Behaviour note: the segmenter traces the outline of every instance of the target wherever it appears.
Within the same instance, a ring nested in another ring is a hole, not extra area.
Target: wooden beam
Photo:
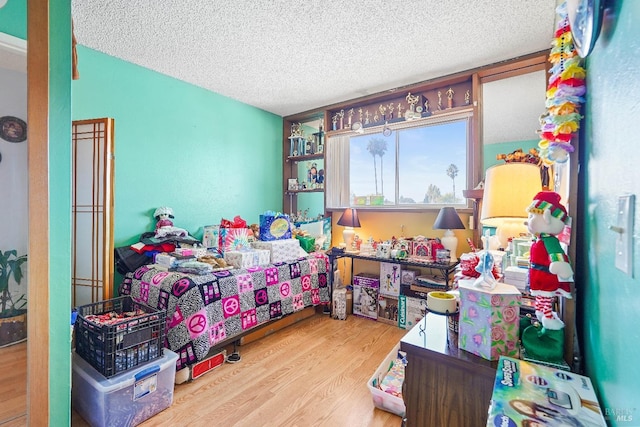
[[[50,302],[49,293],[49,179],[49,140],[49,30],[49,0],[29,0],[27,7],[27,47],[27,90],[29,131],[28,136],[28,159],[29,181],[28,187],[29,225],[28,263],[29,293],[28,340],[27,351],[27,413],[28,425],[39,426],[49,425],[49,387],[50,369],[49,362],[50,332],[49,311]]]

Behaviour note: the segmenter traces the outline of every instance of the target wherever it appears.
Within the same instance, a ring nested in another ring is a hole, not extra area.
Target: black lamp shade
[[[463,229],[465,228],[461,220],[456,211],[454,207],[443,207],[440,211],[433,225],[433,229]]]
[[[361,227],[360,223],[356,209],[352,208],[347,208],[343,213],[337,223],[339,225],[349,227]]]

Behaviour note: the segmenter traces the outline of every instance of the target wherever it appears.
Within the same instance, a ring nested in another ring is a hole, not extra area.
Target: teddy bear
[[[570,284],[573,280],[573,270],[557,236],[562,233],[569,219],[566,209],[561,203],[561,198],[558,193],[550,191],[542,191],[537,194],[528,208],[528,217],[527,226],[528,230],[536,239],[530,250],[529,282],[530,292],[535,298],[535,314],[541,325],[533,325],[525,329],[522,334],[522,342],[528,355],[542,360],[555,361],[562,359],[564,335],[564,323],[553,310],[554,297],[572,298]]]

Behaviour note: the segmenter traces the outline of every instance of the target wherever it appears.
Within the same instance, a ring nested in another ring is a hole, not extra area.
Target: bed
[[[166,311],[167,329],[165,346],[178,354],[177,371],[206,359],[210,354],[262,326],[308,307],[330,303],[328,284],[329,260],[325,253],[317,252],[306,257],[284,262],[248,268],[217,271],[203,275],[198,275],[174,272],[153,264],[141,266],[134,271],[126,274],[119,289],[120,295],[129,295],[135,300]]]

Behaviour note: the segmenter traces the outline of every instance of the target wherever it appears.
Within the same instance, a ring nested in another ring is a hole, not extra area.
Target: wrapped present
[[[496,287],[492,290],[474,286],[474,280],[459,280],[460,304],[459,331],[459,348],[465,350],[489,360],[497,360],[501,355],[518,357],[519,322],[520,316],[521,292],[514,286],[498,282]]]
[[[261,241],[256,241],[251,243],[251,246],[256,249],[269,250],[271,258],[271,263],[284,262],[307,256],[308,254],[301,248],[299,240],[295,239],[283,239],[285,240]]]
[[[276,213],[271,211],[268,211],[261,215],[260,214],[259,223],[259,239],[262,241],[269,241],[285,239],[291,239],[292,235],[291,230],[291,223],[288,215],[280,213]]]
[[[399,297],[401,280],[401,268],[400,264],[384,262],[380,262],[380,294],[387,296]]]
[[[315,250],[315,237],[309,236],[305,236],[297,235],[296,238],[300,243],[300,247],[308,253],[314,252]]]
[[[239,251],[225,251],[224,258],[226,262],[236,268],[245,268],[270,264],[270,253],[268,250],[252,249],[246,249]]]

